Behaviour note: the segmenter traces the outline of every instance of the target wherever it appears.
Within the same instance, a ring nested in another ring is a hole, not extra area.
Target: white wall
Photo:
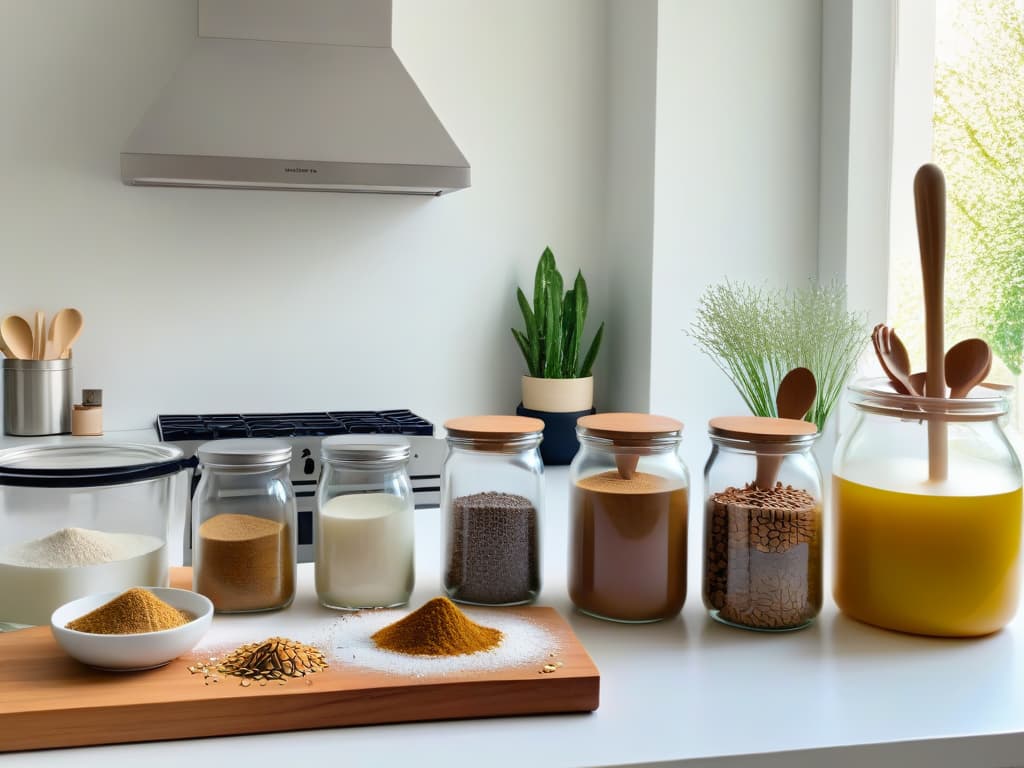
[[[655,169],[651,389],[651,410],[685,420],[684,454],[692,472],[698,476],[708,453],[706,421],[713,416],[747,412],[728,380],[682,331],[692,322],[700,294],[708,284],[728,278],[772,286],[796,284],[817,276],[821,27],[821,4],[816,0],[777,0],[767,3],[744,0],[712,3],[660,0],[658,12],[657,99]]]
[[[604,354],[604,377],[613,396],[608,406],[617,410],[647,412],[650,401],[651,367],[651,312],[653,245],[658,0],[609,0],[607,73],[608,81],[607,120],[608,131],[607,232],[606,250],[609,291],[607,339]]]
[[[473,188],[438,199],[311,193],[127,188],[119,181],[118,154],[121,144],[195,37],[195,4],[186,0],[4,0],[0,30],[0,250],[5,268],[0,290],[2,313],[77,306],[85,313],[86,329],[75,349],[76,385],[105,388],[107,429],[145,426],[159,413],[258,410],[408,407],[431,419],[514,408],[523,367],[508,329],[517,319],[513,286],[529,282],[543,246],[552,246],[566,275],[582,266],[591,286],[593,319],[608,311],[604,264],[605,99],[605,4],[584,0],[396,0],[394,47],[473,166]]]

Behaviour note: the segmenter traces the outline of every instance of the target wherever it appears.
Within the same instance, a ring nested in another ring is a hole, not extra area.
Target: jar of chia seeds
[[[446,422],[448,453],[443,466],[441,486],[443,589],[453,601],[477,605],[518,605],[532,602],[540,592],[540,522],[542,510],[543,464],[538,451],[545,423],[538,419],[516,416],[478,416],[453,419]]]
[[[605,413],[581,417],[576,423],[580,447],[570,467],[569,594],[577,609],[596,618],[627,623],[654,622],[678,616],[685,600],[687,585],[688,470],[679,455],[683,424],[675,419],[642,413]]]
[[[702,599],[712,618],[729,625],[751,630],[778,631],[800,629],[812,623],[822,607],[822,483],[820,470],[811,450],[818,436],[816,425],[803,420],[750,416],[712,418],[708,425],[712,448],[705,470],[705,521]]]

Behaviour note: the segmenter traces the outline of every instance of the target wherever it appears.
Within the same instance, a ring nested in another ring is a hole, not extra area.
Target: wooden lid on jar
[[[758,442],[784,442],[791,439],[816,434],[818,430],[815,424],[803,420],[755,416],[732,416],[712,418],[709,422],[709,435]]]
[[[663,437],[678,436],[682,431],[684,426],[682,422],[668,417],[639,413],[602,413],[583,416],[577,420],[577,426],[584,435],[614,440],[623,439],[638,440]]]
[[[520,416],[500,415],[483,415],[456,418],[445,421],[444,426],[449,436],[467,438],[512,439],[532,434],[540,434],[544,428],[544,422],[540,419]]]

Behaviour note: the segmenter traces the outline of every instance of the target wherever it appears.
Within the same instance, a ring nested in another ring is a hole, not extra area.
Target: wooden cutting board
[[[48,627],[38,627],[0,635],[0,752],[58,747],[79,746],[430,720],[591,711],[599,704],[599,672],[565,620],[552,607],[502,608],[545,628],[559,644],[556,659],[564,664],[552,673],[541,673],[541,663],[501,670],[419,678],[369,670],[335,662],[325,671],[281,685],[240,687],[236,678],[223,678],[217,685],[204,685],[202,675],[191,675],[186,668],[196,654],[188,654],[159,669],[129,674],[94,671],[67,656],[55,642]],[[192,583],[188,569],[173,569],[173,586]],[[281,612],[280,635],[288,636],[288,610]]]

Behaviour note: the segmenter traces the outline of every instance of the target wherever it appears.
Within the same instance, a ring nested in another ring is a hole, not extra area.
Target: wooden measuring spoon
[[[983,339],[971,338],[957,343],[947,351],[944,361],[945,384],[950,388],[949,398],[964,398],[977,385],[983,381],[991,370],[993,357],[991,349]]]
[[[620,454],[615,455],[616,467],[621,478],[627,480],[632,479],[635,473],[639,458],[638,454]]]
[[[33,355],[34,343],[31,327],[25,319],[17,315],[7,315],[0,324],[0,334],[6,347],[11,351],[13,357],[19,359],[32,359]]]
[[[788,372],[780,383],[775,401],[778,417],[802,420],[811,408],[814,402],[817,392],[816,380],[812,372],[804,367],[798,367]]]
[[[70,348],[82,331],[84,320],[81,312],[74,308],[63,308],[56,313],[51,326],[55,352],[58,358],[66,359],[69,353]]]
[[[932,398],[943,398],[947,395],[944,369],[944,278],[945,238],[945,182],[943,172],[935,164],[925,164],[918,169],[914,181],[915,209],[921,262],[925,316],[926,366],[925,396]],[[931,418],[928,423],[929,457],[929,476],[932,481],[944,481],[948,474],[948,434],[946,422]]]
[[[918,395],[923,394],[923,390],[916,390],[911,381],[909,354],[905,346],[894,330],[883,324],[878,324],[872,332],[872,342],[878,358],[883,370],[889,378],[897,392],[906,395]]]
[[[817,385],[813,373],[807,368],[799,367],[791,370],[782,379],[775,399],[777,416],[786,419],[803,420],[813,404],[817,393]],[[763,453],[756,454],[756,471],[755,486],[762,489],[774,488],[785,455]]]

